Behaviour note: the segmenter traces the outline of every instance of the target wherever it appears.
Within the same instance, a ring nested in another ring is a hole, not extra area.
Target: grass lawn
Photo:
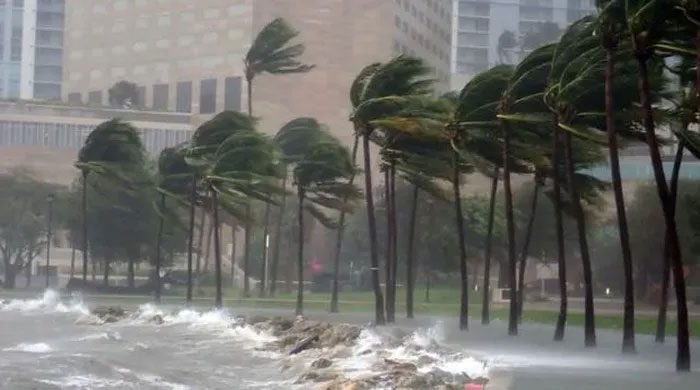
[[[426,315],[457,316],[459,309],[459,290],[452,288],[435,288],[430,291],[430,302],[426,302],[424,290],[419,290],[415,295],[414,311],[418,315]],[[293,313],[296,302],[296,294],[281,291],[273,298],[257,298],[258,290],[253,290],[250,298],[242,298],[241,291],[225,288],[224,304],[231,307],[286,309]],[[374,308],[374,296],[372,292],[341,292],[339,305],[341,312],[366,312],[370,321]],[[557,304],[553,303],[545,308],[529,308],[526,302],[523,315],[524,322],[554,325],[557,317]],[[95,299],[101,304],[134,305],[150,302],[151,298],[144,296],[124,296],[98,295],[87,297],[88,301]],[[304,307],[308,310],[328,311],[330,297],[328,293],[308,293],[304,294]],[[601,329],[620,329],[622,324],[622,313],[599,313],[596,317],[596,328]],[[636,314],[636,332],[640,334],[655,334],[656,316],[647,312]],[[194,305],[205,308],[212,304],[214,288],[207,286],[197,290],[194,299]],[[180,304],[184,302],[185,290],[179,288],[163,296],[163,304]],[[491,310],[491,319],[508,320],[508,304],[493,304]],[[570,310],[567,319],[567,326],[584,326],[584,316],[580,310]],[[397,316],[402,317],[405,312],[405,290],[397,289]],[[696,337],[700,336],[700,318],[690,316],[690,334]],[[30,295],[25,291],[19,290],[15,292],[2,291],[0,297],[12,298],[13,296],[25,298],[39,294],[35,292]],[[675,310],[670,308],[667,329],[668,334],[675,335],[676,325],[673,316]],[[481,314],[481,303],[469,305],[470,316],[477,320]],[[480,294],[471,298],[480,302]]]

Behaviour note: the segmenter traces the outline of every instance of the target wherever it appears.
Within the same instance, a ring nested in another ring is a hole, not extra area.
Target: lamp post
[[[47,234],[46,264],[46,270],[45,268],[46,278],[46,288],[48,289],[50,285],[50,274],[49,270],[50,262],[50,254],[52,231],[52,225],[53,203],[55,198],[54,194],[49,194],[47,198],[48,208]]]

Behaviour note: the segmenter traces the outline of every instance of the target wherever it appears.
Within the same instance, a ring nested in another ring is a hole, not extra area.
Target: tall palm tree
[[[191,212],[194,208],[194,204],[189,203],[189,190],[193,183],[197,184],[192,180],[192,171],[185,159],[188,152],[186,145],[181,145],[164,149],[161,153],[158,160],[158,169],[157,190],[160,196],[160,204],[158,208],[159,220],[159,225],[157,238],[155,260],[156,270],[154,273],[156,283],[155,298],[156,302],[160,303],[160,283],[161,249],[165,219],[177,219],[172,210],[166,207],[166,197],[170,197],[178,202],[178,204],[187,206]],[[192,251],[188,249],[188,280],[192,279]],[[188,289],[188,302],[191,301],[191,289]],[[190,240],[193,235],[193,230],[189,232]],[[192,286],[189,282],[187,286]]]
[[[200,169],[202,181],[211,198],[212,221],[214,229],[213,233],[216,282],[215,306],[222,307],[222,285],[221,258],[219,240],[219,208],[222,207],[235,218],[248,224],[246,209],[251,199],[255,199],[265,202],[274,202],[268,194],[280,192],[276,182],[280,175],[279,171],[278,154],[274,143],[266,136],[243,127],[240,132],[235,132],[220,144],[213,155],[205,155],[198,157],[188,157],[188,163]]]
[[[527,264],[527,260],[529,255],[529,246],[531,241],[540,191],[540,189],[543,184],[543,177],[541,169],[536,168],[535,170],[533,184],[533,191],[529,215],[526,225],[524,237],[524,240],[520,254],[518,274],[517,282],[518,280],[517,296],[518,312],[517,316],[519,321],[522,321],[522,315],[524,300],[524,286],[525,272]]]
[[[354,171],[349,151],[336,140],[327,138],[312,146],[301,160],[297,164],[294,170],[294,178],[299,200],[298,211],[299,232],[298,243],[298,287],[296,309],[296,315],[303,315],[304,263],[304,214],[307,212],[324,225],[333,228],[338,228],[337,222],[327,216],[323,209],[351,211],[346,200],[350,197],[356,197],[358,193],[353,184],[349,183]]]
[[[248,88],[248,115],[253,117],[253,82],[256,76],[263,74],[283,74],[304,73],[310,71],[315,66],[302,63],[299,59],[306,49],[302,43],[291,43],[300,34],[282,18],[276,18],[266,25],[257,35],[244,60],[245,72]],[[265,210],[263,244],[262,252],[263,256],[263,271],[261,276],[260,289],[261,295],[264,294],[266,269],[265,268],[268,248],[266,239],[269,231],[270,205],[267,204]],[[246,232],[247,244],[250,240],[250,233]],[[250,247],[246,246],[246,256],[249,256]]]
[[[384,300],[379,281],[379,268],[377,250],[376,225],[373,194],[370,140],[375,129],[369,122],[386,114],[386,108],[383,104],[383,98],[400,96],[417,95],[427,95],[430,91],[431,81],[426,78],[430,71],[428,67],[419,59],[406,56],[399,56],[384,64],[375,63],[364,68],[353,82],[350,93],[350,98],[353,108],[352,120],[355,132],[362,140],[365,181],[365,195],[368,217],[368,225],[370,249],[370,261],[372,273],[372,281],[375,298],[375,322],[379,325],[385,324],[384,307]]]
[[[87,281],[88,261],[88,235],[87,212],[87,183],[89,174],[93,173],[99,176],[104,176],[124,184],[129,184],[129,178],[121,172],[128,171],[130,167],[143,168],[145,161],[145,151],[141,140],[136,129],[131,125],[118,119],[114,119],[98,125],[88,136],[79,152],[78,159],[75,165],[81,171],[82,179],[82,202],[83,254],[83,281]],[[130,286],[133,286],[133,272],[130,272]],[[133,270],[133,264],[130,260],[130,270]]]
[[[657,188],[665,220],[669,242],[669,252],[672,262],[672,268],[676,293],[678,331],[677,338],[678,343],[676,364],[677,371],[690,371],[690,354],[688,320],[685,279],[683,271],[683,264],[673,206],[667,181],[664,172],[655,129],[649,66],[656,50],[655,46],[662,38],[668,25],[665,18],[666,12],[665,3],[649,0],[626,0],[625,5],[626,27],[639,68],[638,77],[639,90],[641,101],[641,111]]]
[[[605,65],[605,113],[608,142],[609,160],[618,221],[618,227],[623,263],[624,276],[625,280],[624,289],[623,338],[622,351],[626,353],[633,353],[635,349],[634,316],[634,294],[633,263],[630,245],[619,160],[618,143],[618,137],[615,126],[614,110],[613,81],[615,62],[615,56],[624,33],[624,11],[623,4],[618,0],[598,0],[596,5],[599,11],[597,31],[606,54]]]
[[[292,120],[280,128],[273,140],[281,152],[281,161],[283,166],[282,170],[285,174],[282,180],[282,187],[286,188],[287,173],[291,167],[292,170],[300,160],[305,156],[309,149],[323,138],[329,136],[322,126],[315,118],[301,117]],[[277,217],[274,236],[273,237],[273,249],[271,267],[271,274],[270,293],[271,297],[275,293],[279,262],[281,234],[281,228],[286,206],[286,192],[283,192],[281,196],[279,210]]]

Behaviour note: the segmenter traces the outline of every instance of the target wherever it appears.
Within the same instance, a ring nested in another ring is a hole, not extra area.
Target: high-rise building
[[[561,31],[576,20],[595,11],[595,6],[592,0],[453,0],[452,73],[452,87],[456,89],[461,88],[473,75],[500,63],[515,63],[534,46],[557,39]]]
[[[64,0],[0,0],[0,98],[41,99],[49,100],[61,98],[64,13]]]
[[[434,69],[434,76],[446,90],[450,73],[449,49],[450,43],[451,0],[174,0],[164,1],[142,0],[68,0],[66,8],[66,29],[64,83],[64,100],[98,105],[107,104],[109,87],[122,79],[139,85],[140,106],[151,109],[190,112],[201,120],[225,109],[244,110],[247,105],[247,88],[243,73],[243,59],[257,32],[276,17],[283,17],[300,32],[299,40],[307,46],[302,61],[316,66],[310,73],[278,76],[262,75],[255,80],[253,91],[255,115],[262,118],[261,129],[273,133],[284,123],[298,116],[311,116],[329,125],[334,133],[347,141],[352,137],[348,116],[350,112],[349,89],[354,78],[364,66],[377,61],[385,61],[401,51],[421,57]]]

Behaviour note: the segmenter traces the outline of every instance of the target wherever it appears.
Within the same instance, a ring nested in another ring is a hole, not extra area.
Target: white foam
[[[82,341],[103,340],[108,340],[117,341],[122,339],[120,334],[117,332],[102,332],[100,333],[92,334],[78,338],[77,341]]]
[[[43,343],[21,343],[15,346],[3,349],[3,351],[8,352],[15,352],[36,353],[48,353],[54,350],[49,344]]]
[[[135,388],[134,385],[123,380],[98,377],[93,375],[70,375],[72,376],[67,376],[58,380],[40,380],[40,382],[56,386],[60,388],[83,388],[87,389],[106,388]]]
[[[44,314],[55,313],[74,313],[86,315],[89,314],[89,310],[83,303],[81,297],[77,295],[73,296],[68,304],[63,303],[58,293],[52,290],[46,290],[41,298],[24,300],[18,299],[12,300],[8,303],[0,306],[0,311],[11,311],[27,313],[40,313]]]

